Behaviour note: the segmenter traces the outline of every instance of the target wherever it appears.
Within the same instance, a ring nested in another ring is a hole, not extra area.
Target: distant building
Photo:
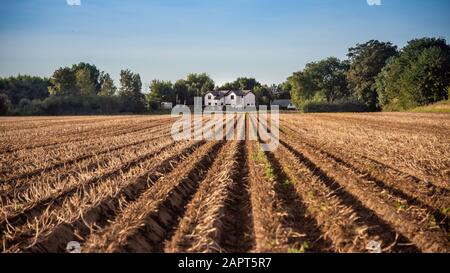
[[[273,105],[277,105],[281,108],[279,109],[295,110],[297,109],[290,99],[278,99],[280,100],[275,100],[270,104]]]
[[[161,102],[161,109],[165,110],[169,110],[173,108],[173,103],[171,102]]]
[[[212,91],[207,93],[204,98],[206,108],[207,107],[224,107],[229,106],[234,108],[255,107],[256,105],[256,96],[252,91],[248,90],[243,91],[241,90],[226,90],[222,91]]]

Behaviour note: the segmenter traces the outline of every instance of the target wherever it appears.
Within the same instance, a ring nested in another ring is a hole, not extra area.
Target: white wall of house
[[[219,99],[219,100],[214,99],[214,95],[210,92],[205,95],[205,106],[220,106],[222,102],[223,104],[223,99]]]
[[[243,107],[245,106],[244,101],[244,97],[240,96],[239,96],[234,92],[230,92],[227,96],[223,97],[225,98],[225,105],[226,105],[239,108],[239,107]]]
[[[210,92],[211,93],[207,93],[205,96],[205,106],[212,105],[213,100],[214,101],[213,97],[214,99],[214,95]]]
[[[244,98],[244,102],[245,106],[252,106],[250,107],[256,106],[256,97],[254,93],[250,92],[249,93],[248,92]]]
[[[230,92],[227,96],[224,97],[224,101],[226,106],[233,106],[233,108],[236,104],[236,94],[234,92]]]
[[[242,96],[235,95],[234,105],[232,101],[232,106],[235,107],[240,108],[244,107],[245,103],[244,105],[244,97]]]

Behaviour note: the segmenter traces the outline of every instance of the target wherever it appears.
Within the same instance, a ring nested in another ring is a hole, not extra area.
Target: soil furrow
[[[56,148],[60,145],[69,143],[80,142],[84,141],[91,136],[96,138],[99,137],[112,137],[122,135],[127,135],[138,132],[142,131],[156,128],[163,125],[163,121],[159,121],[154,124],[147,126],[137,125],[130,128],[126,128],[119,130],[116,128],[111,128],[111,130],[104,132],[97,132],[93,134],[89,132],[91,135],[85,136],[81,135],[81,136],[76,133],[74,133],[77,137],[66,140],[49,143],[44,143],[35,145],[31,145],[23,147],[9,149],[2,151],[2,154],[8,154],[23,150],[31,150],[33,149],[53,147]]]
[[[247,161],[249,166],[250,189],[255,232],[256,252],[304,252],[308,251],[317,252],[328,252],[331,244],[320,232],[316,220],[307,215],[305,206],[300,199],[287,189],[283,188],[283,179],[285,175],[279,169],[275,170],[268,159],[266,155],[261,149],[258,143],[247,140],[246,146],[248,151]]]
[[[314,151],[309,151],[292,142],[288,143],[281,141],[282,144],[309,164],[310,169],[320,172],[323,177],[328,177],[325,181],[329,181],[329,186],[334,187],[337,191],[341,186],[340,192],[345,195],[345,199],[350,199],[356,204],[361,204],[361,208],[365,207],[376,213],[377,217],[381,217],[386,223],[390,225],[408,240],[414,244],[420,251],[429,252],[436,252],[449,251],[448,241],[442,231],[436,230],[424,223],[417,220],[407,212],[398,209],[390,204],[389,200],[386,199],[386,193],[381,189],[377,189],[375,185],[371,184],[370,181],[364,181],[363,178],[353,176],[346,170],[342,169],[338,162],[332,162],[328,157],[316,155]],[[321,162],[319,165],[313,162]]]
[[[329,152],[329,149],[325,150],[317,145],[305,140],[302,143],[313,149],[317,150],[338,162],[344,165],[360,175],[375,182],[379,187],[383,187],[394,195],[398,196],[403,199],[408,200],[408,205],[413,205],[420,206],[425,208],[439,218],[443,219],[446,215],[440,215],[440,209],[450,207],[450,190],[435,185],[429,182],[420,180],[416,177],[401,172],[389,166],[378,161],[373,160],[367,157],[359,156],[353,154],[348,156],[345,151],[340,150],[338,156],[336,151]]]
[[[232,141],[225,145],[203,180],[197,192],[188,206],[187,210],[174,235],[166,244],[165,252],[223,252],[240,253],[250,251],[254,245],[253,236],[252,218],[247,186],[246,166],[239,166],[239,162],[245,161],[244,146],[243,142]]]
[[[85,160],[91,158],[101,155],[120,150],[133,146],[141,144],[150,141],[164,138],[169,136],[170,134],[165,133],[165,134],[153,138],[133,142],[128,144],[120,145],[112,148],[110,147],[106,148],[94,153],[90,152],[86,154],[78,156],[77,157],[62,161],[43,168],[40,168],[26,173],[20,174],[15,176],[1,181],[1,184],[7,184],[11,186],[15,185],[16,181],[24,179],[28,179],[43,173],[66,167]]]
[[[63,252],[67,242],[74,240],[82,241],[97,228],[106,226],[127,202],[131,202],[135,200],[158,179],[164,176],[167,172],[172,171],[203,143],[201,142],[173,144],[173,150],[159,155],[147,162],[143,162],[135,171],[130,170],[121,177],[107,179],[98,185],[86,188],[72,196],[65,199],[63,203],[51,210],[47,209],[34,223],[27,224],[19,228],[8,237],[6,242],[9,252],[21,251],[38,252]]]
[[[4,207],[6,218],[5,220],[1,219],[0,222],[0,231],[5,227],[6,223],[13,226],[22,225],[28,219],[40,216],[44,209],[52,209],[60,205],[64,199],[72,195],[86,187],[90,187],[103,180],[119,176],[120,174],[128,171],[136,166],[141,162],[152,158],[161,153],[165,152],[169,147],[173,146],[173,142],[169,141],[170,143],[162,145],[156,146],[147,153],[137,158],[133,159],[114,169],[93,177],[85,181],[78,181],[80,182],[64,188],[60,189],[56,193],[50,192],[47,196],[29,203],[20,204],[20,208],[18,211],[12,210],[13,212],[6,214],[8,210]],[[13,207],[16,208],[17,204]]]
[[[185,206],[190,200],[195,193],[202,176],[211,165],[214,157],[224,142],[209,142],[204,146],[197,150],[171,173],[155,182],[154,186],[147,191],[135,202],[127,206],[111,225],[107,227],[99,234],[90,237],[86,244],[85,252],[163,252],[164,245],[164,241],[170,237],[178,223],[180,216],[184,214]]]
[[[397,234],[394,229],[381,219],[377,217],[375,213],[362,205],[360,201],[344,190],[334,181],[302,155],[292,150],[291,147],[282,146],[277,150],[276,154],[290,178],[289,183],[292,183],[297,192],[307,204],[308,210],[317,220],[326,237],[330,238],[333,243],[334,252],[368,252],[367,246],[370,241],[374,241],[380,243],[383,252],[417,252],[417,248],[409,246],[410,242],[403,237]]]

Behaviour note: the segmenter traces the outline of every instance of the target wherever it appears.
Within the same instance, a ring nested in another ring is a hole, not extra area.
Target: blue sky
[[[66,0],[7,0],[0,2],[0,76],[23,74],[50,76],[56,68],[83,61],[96,64],[99,69],[110,73],[117,82],[120,69],[127,68],[139,73],[146,84],[153,79],[174,80],[185,77],[190,72],[206,72],[219,84],[243,76],[254,77],[261,82],[269,84],[283,82],[292,72],[302,69],[306,63],[330,56],[344,58],[348,48],[359,42],[375,39],[392,42],[402,47],[410,39],[427,36],[442,37],[450,41],[450,0],[381,0],[380,6],[369,6],[366,0],[81,0],[80,6],[69,6]]]

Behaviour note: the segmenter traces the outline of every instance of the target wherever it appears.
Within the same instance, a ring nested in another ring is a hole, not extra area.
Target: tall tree
[[[254,91],[257,100],[257,104],[260,105],[270,105],[270,103],[273,99],[273,95],[272,90],[269,86],[265,85],[258,85],[253,88],[253,93]]]
[[[89,84],[93,86],[96,94],[100,91],[100,82],[99,80],[100,76],[100,72],[95,65],[93,65],[88,63],[80,62],[82,63],[72,65],[71,69],[77,76],[77,72],[82,71],[83,74],[89,74],[82,77],[85,79],[89,78],[90,82]],[[86,84],[88,83],[83,83]]]
[[[112,96],[116,94],[117,90],[116,85],[115,87],[114,82],[108,73],[102,72],[99,79],[100,83],[100,91],[98,94],[98,95],[108,97],[108,96]]]
[[[292,84],[291,81],[288,80],[280,84],[276,87],[277,92],[274,95],[274,99],[291,99]]]
[[[171,102],[175,103],[176,98],[172,83],[169,81],[153,80],[150,85],[150,97],[153,101],[164,102]]]
[[[450,51],[444,52],[440,47],[431,47],[423,50],[417,60],[405,74],[405,83],[404,87],[406,90],[410,90],[411,100],[420,105],[424,105],[443,100],[448,98],[447,88],[450,83]]]
[[[135,74],[128,70],[121,70],[120,77],[120,82],[121,86],[119,91],[119,95],[123,98],[125,103],[124,110],[135,113],[142,113],[145,109],[145,96],[141,93],[142,85],[141,79],[139,74]]]
[[[236,82],[240,90],[253,90],[257,87],[262,85],[253,78],[239,77],[241,78],[237,78],[235,82]]]
[[[191,92],[191,95],[198,96],[203,96],[208,92],[212,90],[214,90],[215,84],[213,80],[205,73],[201,73],[203,74],[189,74],[186,81],[188,88],[190,94]]]
[[[173,88],[175,95],[177,105],[178,104],[188,104],[190,100],[188,96],[188,87],[186,81],[181,79],[181,80],[176,81],[174,85],[173,84]]]
[[[66,96],[70,95],[74,96],[80,94],[80,91],[77,86],[75,73],[69,68],[60,68],[55,71],[50,79],[51,85],[49,88],[49,93],[52,95]]]
[[[220,85],[218,88],[218,90],[236,90],[240,89],[240,85],[235,81],[231,82],[224,83],[221,87]]]
[[[353,95],[368,106],[369,109],[375,110],[379,109],[378,100],[378,95],[376,89],[375,79],[390,58],[397,55],[397,47],[388,42],[381,42],[377,40],[372,40],[362,44],[358,44],[354,47],[350,48],[347,55],[351,63],[347,76],[348,86]]]
[[[450,47],[444,39],[425,38],[409,41],[407,45],[401,51],[399,56],[390,60],[377,77],[376,84],[376,89],[378,93],[380,105],[387,110],[405,110],[414,107],[446,99],[448,98],[448,93],[446,89],[450,83]]]
[[[253,78],[242,77],[238,77],[235,81],[226,83],[219,87],[218,89],[221,90],[250,90],[254,91],[255,88],[262,85],[255,79]]]
[[[328,102],[333,102],[340,99],[347,98],[349,95],[346,79],[346,75],[349,66],[347,62],[338,59],[334,57],[332,57],[316,62],[308,63],[303,71],[295,72],[288,80],[292,86],[291,95],[293,101],[300,109],[305,102],[313,100],[318,101],[324,100]]]
[[[300,71],[292,73],[294,74],[288,78],[288,82],[290,83],[291,87],[291,98],[293,103],[300,109],[304,103],[313,99],[317,90],[317,87],[311,75],[309,75],[308,71]]]
[[[325,97],[327,102],[333,102],[336,100],[347,97],[349,96],[349,92],[347,87],[346,74],[348,70],[348,63],[344,61],[340,61],[339,58],[331,57],[324,60],[307,65],[307,68],[312,76],[319,91]]]
[[[91,77],[91,74],[89,70],[85,68],[83,68],[75,71],[76,85],[81,95],[97,95],[96,84]]]

